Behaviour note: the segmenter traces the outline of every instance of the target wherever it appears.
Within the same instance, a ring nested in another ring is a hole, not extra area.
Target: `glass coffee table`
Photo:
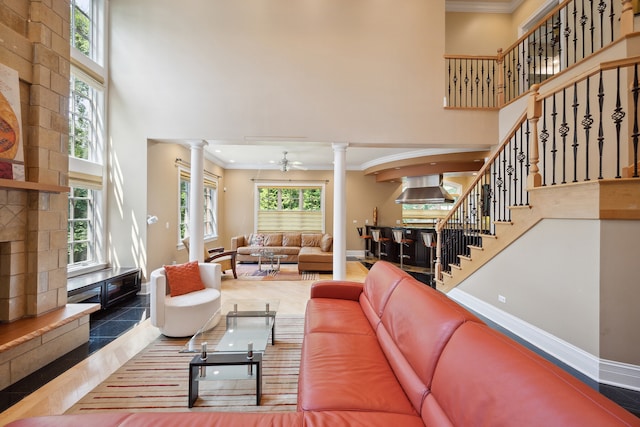
[[[279,272],[280,268],[280,261],[289,256],[285,254],[277,254],[272,251],[265,249],[255,252],[251,253],[250,256],[258,258],[258,271],[267,273],[267,274]],[[263,270],[262,265],[267,262],[271,263],[270,264],[270,268]],[[276,265],[273,263],[276,262]]]
[[[239,300],[226,302],[222,310],[226,315],[226,322],[224,335],[220,339],[217,344],[209,346],[220,335],[220,331],[215,331],[216,318],[211,318],[185,345],[181,353],[200,353],[191,360],[189,367],[189,383],[188,404],[189,408],[193,407],[199,393],[199,383],[203,381],[230,379],[256,379],[256,405],[260,405],[262,389],[262,357],[271,337],[271,344],[275,344],[275,320],[279,301],[255,301]]]

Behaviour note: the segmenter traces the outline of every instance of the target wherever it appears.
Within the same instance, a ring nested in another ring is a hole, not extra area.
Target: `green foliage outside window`
[[[204,190],[204,202],[203,206],[204,210],[203,216],[204,220],[204,224],[203,233],[205,237],[212,236],[217,233],[216,212],[215,206],[216,194],[216,188],[205,183]],[[179,234],[180,240],[189,235],[188,225],[190,220],[189,216],[190,194],[190,181],[187,175],[180,180],[180,203]]]
[[[303,210],[306,211],[321,211],[321,188],[312,188],[284,187],[280,188],[272,187],[259,187],[259,209],[263,211],[272,211],[276,210],[289,211]]]
[[[71,16],[72,20],[71,25],[71,39],[72,45],[85,55],[91,58],[91,46],[92,22],[91,18],[92,14],[92,0],[71,0]]]
[[[303,196],[303,210],[310,211],[320,211],[321,207],[321,199],[322,193],[320,188],[310,188],[302,190]]]
[[[92,260],[91,242],[93,241],[93,231],[92,227],[93,213],[93,196],[91,190],[80,188],[73,188],[69,200],[68,243],[68,263],[73,264]]]
[[[93,139],[94,139],[93,124],[95,117],[95,106],[91,99],[94,91],[87,83],[72,76],[70,104],[69,145],[69,154],[74,157],[84,159],[89,159],[89,155]]]

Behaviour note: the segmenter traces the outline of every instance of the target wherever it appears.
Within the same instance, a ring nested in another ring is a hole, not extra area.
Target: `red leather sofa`
[[[364,283],[341,281],[322,281],[314,283],[307,307],[299,382],[298,411],[290,413],[168,413],[100,414],[41,417],[16,421],[8,426],[172,426],[196,425],[219,426],[430,426],[445,427],[460,426],[555,426],[640,426],[640,419],[559,368],[524,347],[492,329],[471,313],[442,294],[422,284],[403,271],[386,262],[378,262],[373,266]]]

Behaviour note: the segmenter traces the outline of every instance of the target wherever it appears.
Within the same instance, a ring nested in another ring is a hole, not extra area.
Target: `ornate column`
[[[189,246],[189,261],[204,261],[204,243],[203,239],[204,229],[204,220],[203,216],[204,210],[204,159],[203,150],[207,143],[203,140],[201,141],[190,141],[191,159],[189,206],[189,235],[190,239]]]
[[[334,143],[332,146],[334,153],[334,194],[333,227],[333,280],[342,280],[346,278],[346,155],[347,143]]]

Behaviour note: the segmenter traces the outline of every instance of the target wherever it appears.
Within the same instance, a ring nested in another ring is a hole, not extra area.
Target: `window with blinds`
[[[204,210],[203,214],[204,224],[204,239],[213,238],[217,236],[217,178],[206,171],[204,173]],[[179,202],[179,219],[178,242],[179,244],[184,237],[189,236],[189,213],[191,192],[190,187],[191,176],[189,170],[181,168],[179,170],[180,181]]]
[[[264,184],[257,184],[256,189],[257,200],[256,227],[256,232],[278,232],[289,231],[312,232],[324,232],[324,195],[325,185],[316,183],[312,184],[282,184],[266,183]]]

